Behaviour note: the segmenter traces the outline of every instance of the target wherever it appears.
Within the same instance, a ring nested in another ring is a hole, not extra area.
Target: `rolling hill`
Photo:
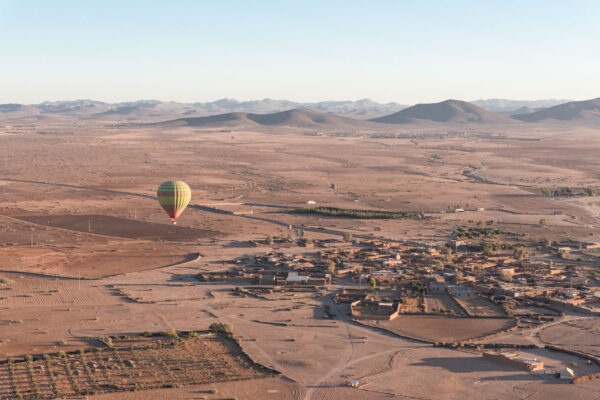
[[[468,102],[457,100],[448,100],[438,103],[420,104],[410,107],[390,115],[369,120],[377,123],[396,124],[442,123],[512,123],[511,119],[502,115],[487,110]]]
[[[294,109],[285,111],[267,114],[260,114],[240,112],[221,114],[211,116],[182,118],[159,123],[160,125],[177,126],[192,126],[196,127],[211,126],[241,127],[264,126],[281,126],[305,128],[362,128],[373,127],[374,125],[367,121],[318,112],[313,110],[305,109]]]
[[[600,125],[600,98],[590,100],[570,102],[558,105],[531,113],[515,115],[511,118],[526,122],[544,122],[559,121],[589,125]]]

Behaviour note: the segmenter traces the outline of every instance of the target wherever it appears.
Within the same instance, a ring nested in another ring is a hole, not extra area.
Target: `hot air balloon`
[[[162,207],[171,218],[173,224],[176,224],[176,220],[179,216],[182,213],[189,203],[191,198],[191,191],[189,186],[183,181],[166,181],[160,185],[157,191],[157,199]]]

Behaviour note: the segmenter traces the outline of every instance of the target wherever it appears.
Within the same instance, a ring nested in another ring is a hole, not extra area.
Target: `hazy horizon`
[[[178,103],[190,104],[197,103],[213,103],[224,100],[235,101],[240,103],[249,102],[272,101],[283,101],[302,104],[311,104],[331,102],[355,102],[369,100],[383,105],[394,103],[400,105],[409,106],[419,104],[437,103],[449,100],[455,100],[468,102],[472,103],[477,102],[498,100],[499,101],[524,102],[542,102],[546,101],[567,102],[591,100],[600,97],[597,96],[593,98],[579,99],[565,99],[556,97],[552,98],[534,98],[530,99],[514,98],[486,98],[468,99],[450,98],[444,99],[434,102],[428,102],[410,103],[399,101],[380,102],[367,97],[351,99],[318,99],[314,101],[298,101],[292,98],[273,98],[269,97],[244,99],[228,97],[222,97],[204,101],[189,101],[167,100],[156,98],[142,98],[113,101],[87,97],[63,99],[47,99],[42,101],[29,103],[7,102],[2,102],[1,104],[11,104],[34,105],[46,103],[70,102],[85,101],[100,102],[110,104],[117,104],[143,102]]]
[[[582,100],[598,97],[600,57],[596,44],[600,38],[600,28],[594,18],[600,14],[600,3],[582,0],[573,2],[452,2],[401,2],[384,1],[373,4],[333,1],[323,4],[313,1],[300,4],[265,1],[254,4],[232,1],[207,4],[185,1],[172,2],[168,5],[156,2],[51,2],[0,0],[0,49],[11,58],[0,66],[0,103],[32,104],[49,101],[89,98],[107,102],[134,101],[138,99],[185,102],[207,102],[223,98],[234,98],[241,101],[267,98],[314,102],[330,99],[369,99],[381,103],[395,102],[401,104],[430,103],[452,98],[469,101],[494,98],[528,100],[556,98]]]

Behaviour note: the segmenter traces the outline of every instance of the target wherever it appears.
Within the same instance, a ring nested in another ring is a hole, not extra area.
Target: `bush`
[[[209,331],[216,333],[221,333],[232,334],[233,332],[233,325],[231,324],[220,322],[215,322],[217,323],[212,323],[209,327]]]
[[[161,335],[167,337],[169,337],[178,338],[179,336],[176,330],[173,327],[173,329],[166,331],[162,332]]]
[[[505,303],[502,306],[505,313],[508,317],[512,317],[514,316],[514,312],[511,306]]]
[[[528,252],[522,248],[521,249],[520,247],[515,249],[513,254],[516,259],[520,260],[529,256]]]
[[[332,273],[335,272],[336,266],[334,261],[330,260],[328,260],[325,264],[325,268],[328,272]]]

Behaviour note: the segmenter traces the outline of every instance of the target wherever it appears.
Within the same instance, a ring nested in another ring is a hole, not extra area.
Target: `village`
[[[340,302],[363,300],[355,305],[356,317],[364,319],[395,318],[400,314],[413,313],[510,317],[540,313],[527,311],[527,306],[536,305],[538,311],[548,311],[545,315],[555,315],[569,311],[600,316],[600,282],[593,264],[571,259],[579,253],[595,257],[600,244],[586,243],[578,249],[562,244],[538,245],[536,256],[530,256],[523,245],[511,245],[495,250],[487,249],[487,243],[472,243],[459,239],[434,243],[429,242],[351,239],[351,235],[343,240],[334,239],[320,240],[301,239],[295,244],[289,239],[269,239],[262,242],[253,242],[254,246],[268,247],[269,251],[232,260],[233,267],[219,272],[199,273],[198,279],[205,282],[224,282],[271,287],[332,287],[338,290],[334,297]],[[315,248],[312,252],[288,253],[293,247]],[[559,256],[552,257],[553,253],[568,252],[571,257]]]
[[[396,327],[393,321],[426,316],[455,318],[460,325],[474,319],[473,331],[463,337],[450,335],[449,341],[428,340],[436,346],[477,347],[484,359],[527,371],[547,374],[576,382],[576,375],[570,367],[548,372],[538,358],[516,352],[521,346],[490,344],[482,344],[478,341],[502,332],[536,328],[561,320],[566,315],[600,315],[600,282],[593,263],[580,260],[595,258],[600,245],[596,243],[528,243],[514,237],[506,244],[498,245],[498,241],[472,241],[499,234],[500,230],[486,227],[482,228],[458,228],[447,242],[433,242],[353,239],[349,234],[342,239],[313,240],[302,238],[297,242],[285,237],[252,242],[253,246],[265,248],[266,252],[231,260],[233,267],[217,272],[202,272],[196,278],[204,282],[227,282],[236,284],[233,291],[236,295],[275,300],[305,296],[331,296],[334,303],[348,306],[347,315],[355,323],[388,330],[399,335],[411,337],[411,332]],[[478,333],[476,325],[481,321],[494,323],[492,330]],[[600,358],[582,353],[576,355],[600,366]],[[323,318],[336,317],[327,308]]]

